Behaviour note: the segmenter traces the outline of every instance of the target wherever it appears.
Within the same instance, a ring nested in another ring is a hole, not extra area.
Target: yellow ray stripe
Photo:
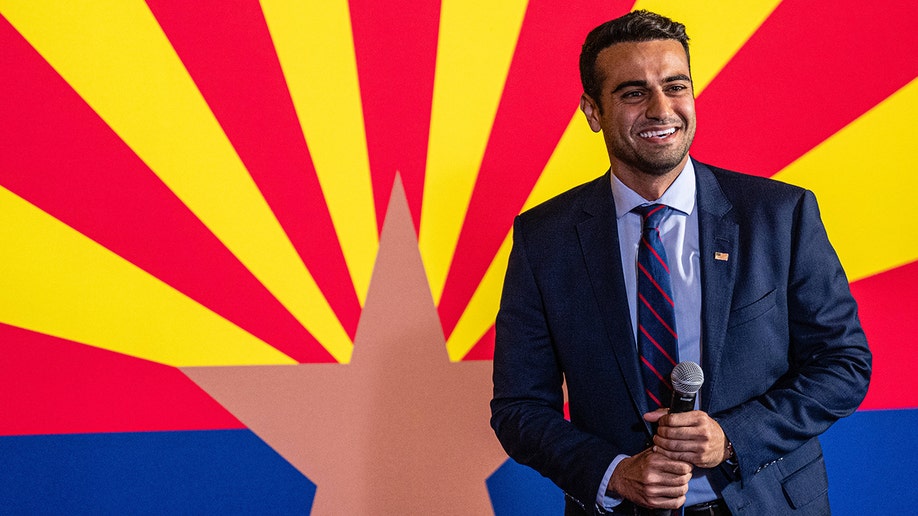
[[[527,0],[496,2],[488,0],[444,0],[442,4],[427,167],[419,235],[419,245],[435,303],[439,303],[452,259],[496,113],[527,5]]]
[[[317,2],[262,0],[262,6],[318,176],[360,303],[364,302],[378,249],[378,233],[357,71],[348,4],[346,0],[332,0]]]
[[[602,136],[591,132],[581,113],[576,112],[523,208],[528,209],[570,188],[599,176],[610,166]],[[511,235],[508,234],[447,342],[447,349],[452,360],[460,360],[480,339],[493,323],[499,307],[500,293],[511,245]]]
[[[338,360],[347,362],[353,345],[257,188],[148,8],[141,2],[6,2],[2,13],[137,154],[290,311]]]
[[[0,292],[0,318],[4,323],[173,366],[202,366],[295,363],[290,358],[61,222],[0,186],[0,238],[5,249],[0,255]]]
[[[779,4],[780,0],[735,1],[711,0],[694,0],[690,2],[675,2],[671,0],[637,0],[633,9],[645,9],[656,12],[685,24],[690,40],[691,64],[695,92],[696,96],[704,89]]]
[[[582,113],[577,110],[524,206],[522,210],[526,210],[577,185],[594,179],[608,170],[610,163],[602,135],[591,131]]]
[[[466,308],[447,342],[447,350],[451,361],[459,361],[463,359],[494,323],[499,307],[502,286],[512,243],[511,232],[505,238]]]
[[[913,121],[918,115],[918,79],[916,79],[776,175],[775,178],[811,189],[816,193],[827,230],[851,282],[914,261],[918,258],[918,226],[910,222],[914,216],[914,193],[918,188],[918,178],[913,167],[918,160],[918,149],[912,141]]]

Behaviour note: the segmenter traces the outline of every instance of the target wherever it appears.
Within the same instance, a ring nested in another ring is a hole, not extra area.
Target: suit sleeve
[[[759,396],[715,416],[734,445],[738,456],[741,476],[747,479],[823,432],[838,419],[854,412],[866,394],[871,370],[871,355],[857,316],[857,306],[850,292],[847,279],[835,252],[828,240],[813,193],[806,191],[799,199],[793,216],[786,290],[788,369],[768,390]]]
[[[617,454],[607,442],[591,434],[579,430],[564,418],[563,374],[554,347],[538,283],[528,256],[523,227],[518,218],[514,225],[514,242],[510,257],[497,321],[493,379],[494,383],[494,396],[491,403],[492,414],[491,423],[499,440],[509,455],[518,462],[531,467],[551,480],[585,508],[593,506],[605,471]]]

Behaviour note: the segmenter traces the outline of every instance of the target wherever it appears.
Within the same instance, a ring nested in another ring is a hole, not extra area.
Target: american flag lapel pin
[[[728,261],[729,257],[729,253],[719,252],[715,252],[714,255],[715,260],[722,261]]]

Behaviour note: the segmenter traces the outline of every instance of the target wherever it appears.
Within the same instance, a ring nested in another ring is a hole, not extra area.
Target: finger
[[[654,471],[654,473],[648,477],[648,482],[654,484],[660,485],[675,486],[686,483],[691,479],[692,465],[689,463],[681,461],[671,461],[669,464]]]
[[[677,497],[661,496],[648,496],[645,502],[641,504],[649,508],[656,509],[672,510],[681,508],[685,504],[686,498],[683,494]]]
[[[671,461],[699,465],[704,460],[705,448],[696,443],[687,441],[675,441],[655,440],[655,444],[652,449],[654,453],[662,456]]]
[[[682,477],[687,475],[690,476],[692,472],[692,464],[687,461],[672,458],[667,453],[653,452],[647,459],[649,465],[652,470],[668,476]]]
[[[701,465],[702,461],[702,456],[699,454],[688,452],[665,452],[668,458],[673,461],[678,463],[685,464]]]
[[[705,426],[706,427],[660,427],[653,438],[654,444],[672,450],[693,450],[707,448],[715,448],[723,446],[724,439],[721,432],[714,428]]]
[[[688,488],[687,484],[684,484],[676,486],[648,486],[645,490],[645,496],[651,503],[656,504],[665,503],[670,500],[676,500],[686,495]]]
[[[662,439],[655,437],[655,444],[651,449],[655,454],[663,456],[670,460],[690,463],[700,467],[710,468],[715,466],[722,461],[723,452],[722,448],[717,448],[705,442],[691,441],[674,441]]]
[[[653,446],[659,450],[671,452],[700,452],[706,449],[710,440],[702,436],[686,434],[674,434],[666,435],[658,434],[653,437]]]
[[[655,437],[659,437],[664,439],[680,441],[694,441],[707,442],[716,440],[722,432],[718,428],[705,424],[694,426],[674,426],[662,424],[658,426]]]
[[[691,452],[665,450],[661,448],[662,449],[658,449],[657,453],[664,456],[669,460],[675,463],[682,464],[696,464],[700,456],[698,454]],[[676,469],[671,471],[676,472]]]
[[[694,446],[696,444],[702,444],[711,440],[707,433],[700,431],[682,428],[678,429],[659,429],[653,438],[654,444],[663,445],[668,449],[673,449],[672,446],[683,446],[683,448],[676,449],[685,449],[684,446]]]
[[[707,416],[704,412],[698,411],[688,411],[690,412],[674,413],[669,413],[664,417],[660,418],[658,424],[662,426],[674,428],[699,427],[704,425]]]
[[[672,439],[676,440],[689,438],[692,435],[691,428],[670,426],[662,423],[658,426],[655,436],[667,439]]]

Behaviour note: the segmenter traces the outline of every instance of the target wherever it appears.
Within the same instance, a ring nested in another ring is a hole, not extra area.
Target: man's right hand
[[[692,464],[685,462],[673,460],[658,452],[653,452],[651,448],[631,457],[622,460],[614,470],[607,489],[612,496],[627,499],[634,503],[647,508],[674,509],[680,508],[685,502],[685,496],[688,490],[688,483],[692,476]]]

